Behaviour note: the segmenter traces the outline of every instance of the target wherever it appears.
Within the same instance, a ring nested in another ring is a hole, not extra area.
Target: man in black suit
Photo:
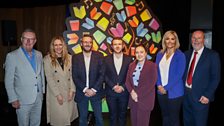
[[[105,72],[106,92],[106,99],[108,104],[110,116],[110,126],[125,126],[126,124],[126,117],[129,94],[125,86],[126,75],[128,70],[129,63],[131,62],[131,57],[127,56],[128,55],[123,54],[122,50],[124,49],[124,42],[119,38],[114,38],[111,44],[113,50],[113,54],[110,55],[105,58],[105,66],[106,70]]]
[[[220,81],[220,69],[221,71],[220,62],[220,58],[218,53],[205,47],[204,45],[205,39],[204,32],[199,30],[196,30],[198,31],[193,32],[191,39],[193,49],[190,50],[185,53],[186,57],[187,64],[186,66],[184,78],[185,84],[185,93],[183,105],[183,109],[184,125],[187,126],[205,126],[207,125],[207,121],[209,109],[210,102],[214,100],[214,95],[217,87]]]
[[[102,105],[101,100],[103,96],[103,82],[104,78],[103,73],[104,75],[103,55],[102,54],[98,52],[92,51],[93,41],[93,39],[91,35],[85,34],[82,39],[81,45],[83,50],[83,52],[78,54],[75,54],[72,58],[72,72],[73,80],[76,86],[76,90],[75,99],[78,105],[79,115],[79,126],[87,126],[88,106],[88,102],[90,101],[93,108],[93,110],[96,122],[96,126],[103,126],[102,109]]]

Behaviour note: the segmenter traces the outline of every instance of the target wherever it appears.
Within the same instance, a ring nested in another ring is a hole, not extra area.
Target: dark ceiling
[[[81,0],[0,0],[0,8],[23,8],[34,7],[45,6],[60,5],[68,4],[72,3],[76,3],[80,1]]]

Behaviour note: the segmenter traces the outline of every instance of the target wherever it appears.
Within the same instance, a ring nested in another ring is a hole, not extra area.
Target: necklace
[[[173,53],[173,52],[169,53],[166,53],[166,60],[168,60]]]

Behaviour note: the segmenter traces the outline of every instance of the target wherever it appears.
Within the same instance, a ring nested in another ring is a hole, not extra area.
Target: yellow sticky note
[[[143,22],[148,20],[152,18],[152,17],[148,9],[145,9],[140,15],[141,18]]]
[[[130,34],[131,33],[128,33],[122,38],[128,45],[132,37]]]
[[[92,50],[97,51],[99,47],[95,40],[93,40],[93,45]]]
[[[80,44],[75,45],[77,46],[72,47],[73,52],[76,54],[80,53],[81,51],[82,53],[82,49],[80,45]]]
[[[101,50],[98,51],[103,54],[104,57],[107,56],[107,53],[106,53]]]
[[[108,27],[109,21],[104,17],[99,20],[101,21],[97,21],[99,22],[95,25],[101,29],[101,30],[106,31],[107,27]]]
[[[86,11],[84,6],[81,6],[79,10],[77,7],[73,7],[73,9],[74,13],[77,18],[82,19],[86,16]]]

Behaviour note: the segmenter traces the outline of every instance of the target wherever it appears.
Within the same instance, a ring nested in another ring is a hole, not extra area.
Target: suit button
[[[70,78],[67,80],[70,81]]]
[[[57,73],[57,71],[55,69],[55,73]]]
[[[56,81],[59,82],[59,80]]]
[[[34,85],[37,86],[37,84]]]
[[[67,70],[70,71],[70,69]]]
[[[36,79],[38,78],[37,76]]]

